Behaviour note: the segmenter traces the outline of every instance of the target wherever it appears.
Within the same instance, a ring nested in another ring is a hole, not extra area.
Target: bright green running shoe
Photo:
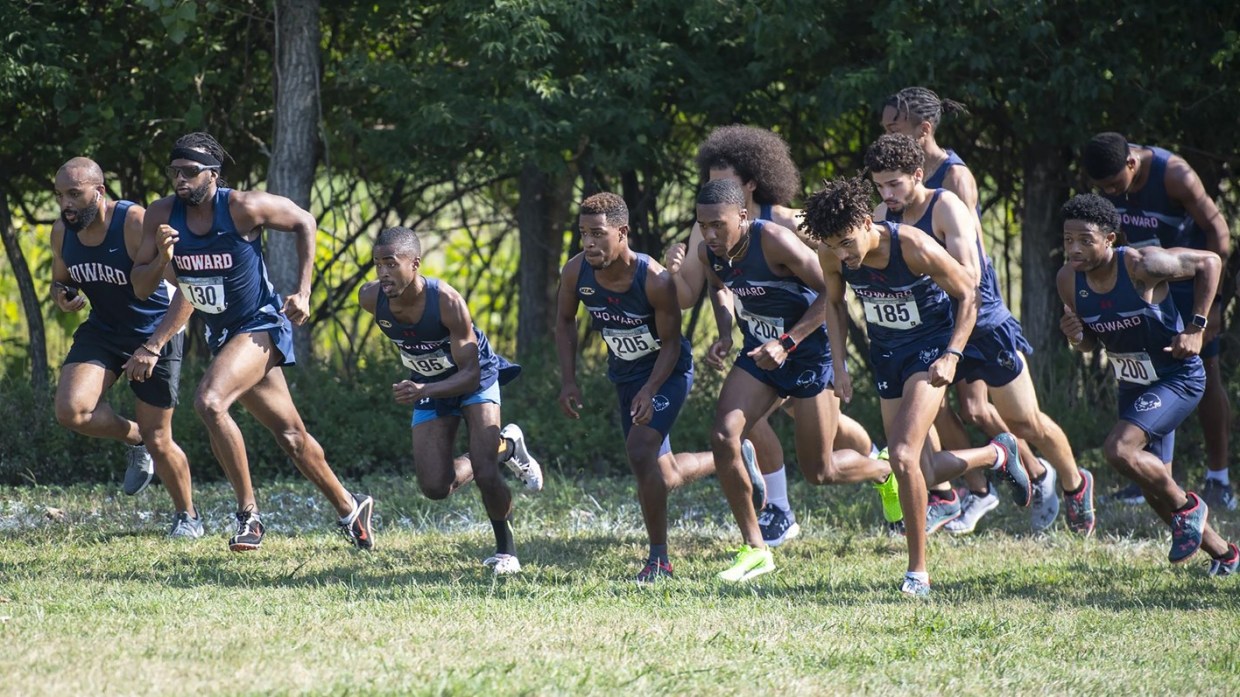
[[[769,548],[756,549],[745,544],[738,551],[732,566],[717,575],[722,580],[733,582],[743,582],[774,570],[773,554]]]
[[[888,477],[881,483],[874,485],[880,496],[882,502],[883,516],[888,524],[900,522],[903,518],[898,491],[898,486],[893,474],[889,473]]]

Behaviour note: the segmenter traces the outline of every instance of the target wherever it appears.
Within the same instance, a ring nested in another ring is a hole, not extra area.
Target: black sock
[[[668,545],[666,544],[650,544],[649,551],[648,561],[661,561],[666,563],[670,561],[668,554]]]
[[[1049,468],[1044,470],[1043,474],[1031,479],[1035,483],[1040,483],[1044,481],[1050,471]]]
[[[1082,482],[1080,486],[1073,490],[1064,489],[1064,496],[1074,496],[1078,494],[1083,490],[1085,486],[1085,481],[1083,476],[1082,478]]]
[[[496,541],[496,550],[497,554],[502,554],[515,555],[515,546],[511,523],[512,518],[510,516],[506,518],[497,520],[493,519],[490,521],[493,527]]]
[[[1185,512],[1194,507],[1194,497],[1189,496],[1183,506],[1179,507],[1172,512],[1176,513],[1180,513]]]

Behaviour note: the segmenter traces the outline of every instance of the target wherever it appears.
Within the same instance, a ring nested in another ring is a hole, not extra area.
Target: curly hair
[[[888,98],[883,104],[884,108],[889,106],[895,109],[897,116],[905,116],[916,123],[929,122],[933,130],[937,128],[944,114],[953,115],[969,113],[966,106],[953,100],[941,98],[934,92],[924,87],[915,86],[903,89]]]
[[[1123,135],[1115,132],[1104,132],[1096,135],[1085,145],[1082,151],[1082,165],[1086,172],[1087,176],[1096,181],[1103,180],[1113,176],[1122,170],[1126,164],[1129,153],[1128,139]]]
[[[912,174],[924,165],[925,153],[914,139],[906,135],[893,133],[880,136],[867,150],[864,159],[865,172],[901,172],[907,174]]]
[[[412,229],[402,226],[397,226],[383,230],[377,235],[374,245],[376,249],[380,247],[393,247],[395,251],[413,258],[421,257],[421,250],[420,239]]]
[[[866,217],[871,216],[873,185],[862,176],[825,182],[824,187],[810,196],[803,209],[803,220],[798,227],[812,238],[822,241],[828,238],[842,235],[864,225]]]
[[[629,224],[629,209],[621,196],[608,192],[602,192],[591,195],[580,204],[580,215],[590,215],[603,214],[609,226],[620,226]]]
[[[1120,232],[1121,219],[1119,213],[1111,202],[1101,196],[1092,193],[1076,195],[1061,207],[1060,216],[1062,221],[1075,220],[1096,225],[1103,234]]]
[[[777,134],[768,130],[739,125],[716,128],[699,147],[696,162],[704,179],[709,177],[709,170],[731,167],[744,182],[755,182],[754,201],[761,205],[788,205],[801,191],[801,176],[791,157],[788,144]]]

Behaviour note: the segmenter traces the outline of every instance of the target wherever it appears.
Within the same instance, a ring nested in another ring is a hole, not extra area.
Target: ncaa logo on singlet
[[[663,411],[670,407],[670,400],[665,396],[657,393],[652,400],[652,404],[654,411],[659,412]]]
[[[1135,410],[1139,412],[1145,412],[1154,410],[1160,408],[1162,404],[1160,397],[1156,394],[1147,392],[1138,397],[1134,404]]]
[[[595,291],[592,287],[579,287],[578,290],[579,293],[584,296],[588,296],[593,295]]]

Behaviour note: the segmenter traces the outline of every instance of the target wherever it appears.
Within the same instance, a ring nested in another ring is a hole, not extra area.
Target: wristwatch
[[[788,334],[786,333],[781,335],[778,340],[781,347],[787,352],[791,353],[797,346],[797,342]]]
[[[1208,322],[1208,318],[1206,316],[1198,314],[1194,314],[1191,320],[1191,324],[1196,327],[1203,330],[1207,327]]]

